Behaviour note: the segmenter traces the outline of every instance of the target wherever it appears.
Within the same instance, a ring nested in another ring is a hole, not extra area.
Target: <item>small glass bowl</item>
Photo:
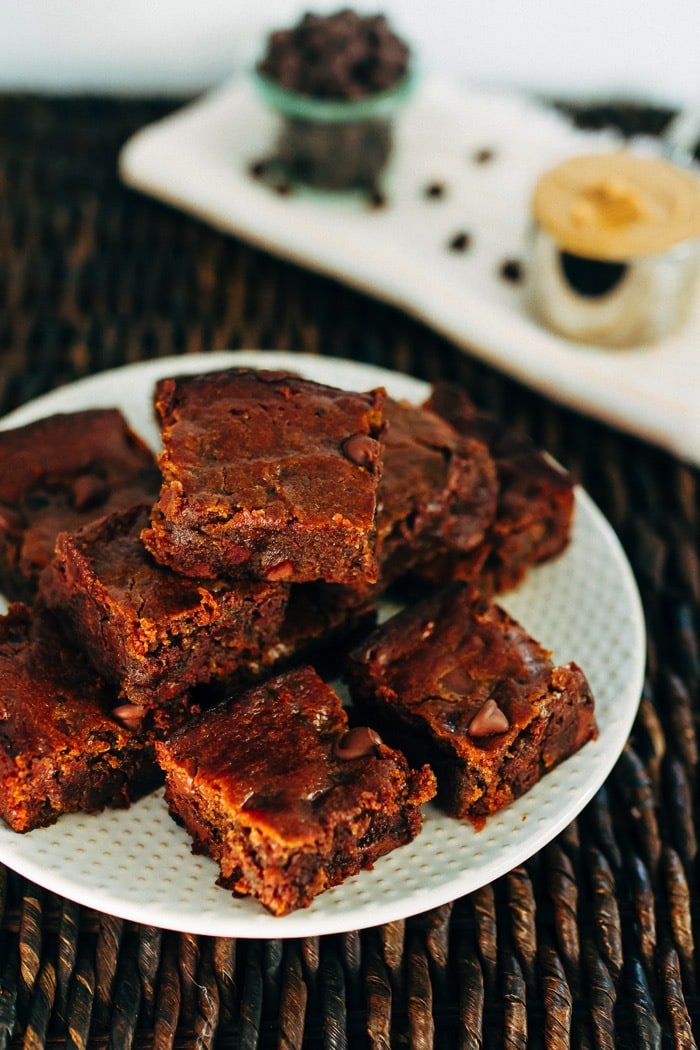
[[[393,146],[393,122],[398,111],[412,94],[415,84],[415,74],[409,71],[394,88],[356,101],[320,99],[295,93],[254,71],[253,81],[262,99],[281,118],[272,160],[280,166],[290,180],[316,188],[330,190],[362,189],[371,191],[376,189],[381,175],[390,157]]]

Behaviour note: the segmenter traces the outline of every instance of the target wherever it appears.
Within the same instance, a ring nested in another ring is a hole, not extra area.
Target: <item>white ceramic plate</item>
[[[700,377],[700,297],[684,329],[656,346],[614,351],[572,343],[540,327],[523,310],[520,288],[503,280],[498,271],[505,258],[523,258],[531,190],[542,171],[572,154],[610,147],[615,140],[610,133],[584,133],[553,112],[518,95],[481,92],[437,77],[426,78],[399,118],[394,159],[385,179],[387,206],[373,211],[360,196],[301,192],[282,197],[247,174],[249,162],[270,153],[275,125],[246,81],[236,80],[166,119],[141,131],[125,146],[120,158],[120,174],[129,185],[193,214],[216,227],[301,264],[329,274],[411,313],[464,349],[559,401],[655,443],[700,465],[700,414],[696,411]],[[449,251],[449,240],[462,229],[473,237],[468,252]],[[446,191],[440,198],[429,198],[424,191],[431,182],[440,182]],[[472,158],[482,147],[494,151],[491,162],[478,164]],[[635,148],[654,151],[659,146],[646,141]]]
[[[191,854],[187,834],[169,817],[160,790],[124,811],[62,817],[55,826],[22,836],[0,826],[0,861],[43,886],[79,903],[138,922],[205,935],[265,937],[305,936],[358,929],[411,915],[454,899],[491,881],[539,850],[575,817],[607,777],[627,739],[640,698],[645,652],[644,626],[637,589],[629,565],[612,530],[584,492],[577,491],[572,545],[556,562],[538,568],[503,603],[562,662],[574,659],[584,668],[595,694],[600,736],[552,772],[519,801],[489,820],[480,833],[428,806],[423,829],[414,842],[379,860],[372,871],[364,872],[319,896],[309,908],[275,919],[252,899],[237,899],[215,884],[217,865]],[[239,352],[161,359],[99,374],[55,391],[20,408],[1,422],[3,427],[19,425],[54,412],[93,406],[120,406],[134,428],[157,448],[158,437],[150,405],[154,381],[162,375],[214,369],[236,364],[290,368],[320,381],[352,389],[366,389],[382,383],[393,396],[422,401],[427,386],[414,378],[347,361],[294,354]]]

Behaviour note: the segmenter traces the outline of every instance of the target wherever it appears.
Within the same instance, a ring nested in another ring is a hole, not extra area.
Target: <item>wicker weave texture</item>
[[[693,1047],[700,1031],[696,938],[700,931],[697,854],[700,568],[700,475],[660,451],[554,405],[467,356],[398,311],[244,245],[120,186],[115,172],[117,149],[135,129],[175,107],[172,100],[0,98],[0,413],[82,375],[147,358],[228,348],[288,349],[356,359],[402,370],[426,379],[449,378],[465,384],[478,402],[548,449],[580,479],[620,535],[641,588],[650,639],[645,689],[632,737],[608,781],[575,823],[529,862],[463,900],[413,919],[343,936],[291,941],[209,939],[136,926],[54,897],[0,866],[0,1046],[290,1048],[432,1047],[464,1050]],[[660,130],[669,114],[629,108],[616,114],[632,129]],[[616,118],[612,108],[578,115],[590,121]]]

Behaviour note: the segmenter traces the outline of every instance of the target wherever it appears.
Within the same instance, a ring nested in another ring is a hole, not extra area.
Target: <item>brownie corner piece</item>
[[[342,390],[284,372],[234,367],[223,371],[165,378],[156,385],[155,404],[160,419],[163,448],[159,458],[163,485],[142,540],[156,559],[183,574],[202,577],[255,578],[299,583],[319,579],[335,583],[373,582],[376,578],[376,493],[382,465],[383,387],[361,393]]]
[[[22,603],[14,603],[0,619],[0,817],[15,831],[22,833],[55,823],[62,814],[80,812],[93,813],[108,807],[125,807],[156,785],[159,778],[151,736],[139,726],[132,729],[120,717],[122,710],[114,693],[80,653],[67,642],[54,618],[45,611],[34,611]]]
[[[421,805],[434,795],[435,783],[431,769],[411,770],[402,754],[383,743],[367,726],[349,729],[347,715],[336,692],[310,667],[306,666],[275,676],[201,715],[200,719],[156,745],[166,784],[166,800],[173,815],[183,823],[193,840],[193,850],[210,856],[219,864],[221,884],[238,895],[254,896],[271,913],[279,916],[309,905],[320,892],[371,866],[376,859],[415,837],[422,825]]]
[[[152,502],[158,492],[159,474],[154,455],[145,443],[131,428],[118,408],[95,408],[55,414],[15,428],[0,429],[0,587],[9,600],[32,601],[35,595],[40,574],[51,558],[56,537],[60,531],[74,528],[112,510],[124,509],[141,500]]]
[[[289,590],[287,584],[249,581],[200,580],[178,574],[154,561],[140,542],[140,534],[148,519],[149,505],[138,504],[126,511],[108,515],[79,529],[59,534],[53,559],[40,579],[40,594],[44,603],[61,615],[75,640],[92,660],[95,667],[133,703],[151,708],[166,706],[184,696],[190,688],[228,677],[256,665],[283,625]]]
[[[377,545],[381,582],[384,586],[418,570],[437,556],[449,553],[465,557],[482,544],[495,515],[497,485],[495,465],[485,445],[475,438],[461,436],[449,422],[426,406],[389,398],[385,410],[387,429],[384,438],[384,470],[379,485]]]
[[[439,381],[434,384],[426,406],[446,420],[464,437],[480,440],[487,446],[496,466],[497,496],[495,513],[475,570],[472,558],[454,558],[449,566],[437,564],[435,568],[447,578],[451,575],[478,581],[480,587],[492,593],[509,590],[521,582],[530,568],[562,553],[569,543],[575,504],[574,479],[571,473],[544,453],[529,439],[518,434],[495,416],[476,407],[463,389],[454,383]]]
[[[500,606],[486,598],[469,583],[455,582],[390,618],[349,655],[347,677],[361,716],[371,721],[392,745],[402,748],[413,763],[429,762],[438,779],[438,802],[449,814],[481,826],[489,815],[500,810],[532,787],[545,773],[597,736],[593,695],[583,672],[576,664],[554,666],[549,652]]]

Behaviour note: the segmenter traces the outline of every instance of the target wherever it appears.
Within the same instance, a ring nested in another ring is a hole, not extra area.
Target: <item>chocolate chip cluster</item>
[[[329,15],[306,13],[292,28],[276,30],[268,36],[266,52],[257,64],[258,72],[292,91],[319,99],[358,100],[388,90],[401,81],[408,71],[409,47],[391,30],[384,15],[360,15],[347,7]]]

